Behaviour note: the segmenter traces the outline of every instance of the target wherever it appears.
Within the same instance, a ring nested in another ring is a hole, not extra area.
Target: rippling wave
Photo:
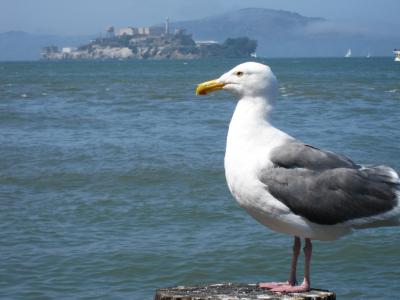
[[[152,299],[156,288],[172,285],[230,281],[254,282],[287,278],[291,238],[270,231],[255,222],[233,201],[227,189],[224,177],[223,160],[227,128],[235,103],[227,93],[217,93],[203,99],[194,95],[195,84],[216,77],[241,61],[235,60],[207,60],[209,61],[45,62],[1,63],[0,90],[0,299],[90,298],[119,299]],[[400,66],[385,58],[364,59],[260,59],[270,65],[280,81],[280,97],[273,112],[273,120],[277,126],[308,143],[348,155],[358,162],[373,164],[387,164],[400,170],[400,97],[399,88]],[[336,290],[339,299],[394,299],[398,296],[400,236],[399,228],[381,228],[361,231],[332,243],[316,242],[313,263],[313,286]]]

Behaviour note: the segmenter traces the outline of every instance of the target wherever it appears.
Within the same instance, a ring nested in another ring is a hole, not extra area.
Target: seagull
[[[366,166],[355,163],[347,157],[306,144],[272,126],[268,118],[273,104],[278,94],[278,82],[270,67],[256,62],[246,62],[235,67],[217,79],[204,82],[197,86],[196,95],[204,95],[219,90],[225,90],[232,93],[238,101],[229,126],[224,162],[226,179],[229,190],[238,203],[257,221],[275,231],[294,236],[290,275],[287,281],[259,283],[259,286],[277,292],[302,292],[309,291],[311,286],[310,273],[310,264],[312,252],[312,240],[335,240],[357,229],[386,226],[400,226],[400,182],[398,173],[388,166]],[[302,239],[304,239],[304,278],[301,284],[296,283],[296,270]]]

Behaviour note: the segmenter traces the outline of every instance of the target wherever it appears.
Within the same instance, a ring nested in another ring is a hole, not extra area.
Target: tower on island
[[[109,26],[106,30],[106,34],[107,38],[113,38],[115,34],[115,30],[114,26]]]
[[[170,27],[169,29],[169,24],[170,20],[168,16],[166,19],[165,26],[165,34],[168,35],[169,35]]]

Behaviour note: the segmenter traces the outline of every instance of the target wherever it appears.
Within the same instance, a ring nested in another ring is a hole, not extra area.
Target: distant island
[[[156,60],[167,59],[192,59],[212,57],[221,57],[234,58],[254,56],[258,42],[247,37],[231,38],[227,38],[222,44],[212,40],[204,41],[194,41],[191,34],[187,34],[184,29],[175,29],[174,33],[170,33],[168,18],[164,26],[140,27],[131,27],[121,28],[116,33],[114,27],[108,28],[105,37],[98,38],[76,48],[69,47],[59,48],[56,46],[48,46],[43,48],[41,53],[42,59],[49,60],[73,60],[78,59],[82,60],[103,59],[152,59]]]
[[[177,20],[171,21],[169,25],[170,40],[178,28],[183,28],[192,35],[195,44],[200,44],[204,41],[215,41],[222,46],[227,37],[246,37],[257,41],[257,55],[270,58],[301,57],[343,57],[347,50],[351,47],[353,57],[380,56],[391,56],[393,48],[399,47],[400,32],[387,27],[387,34],[381,34],[380,30],[370,31],[363,30],[361,25],[344,23],[340,21],[327,20],[319,17],[304,16],[294,12],[261,8],[243,8],[201,18],[183,21]],[[69,35],[61,35],[39,34],[17,31],[0,32],[0,61],[34,60],[47,57],[69,57],[68,52],[78,50],[81,45],[92,45],[95,49],[97,44],[102,44],[101,39],[111,42],[110,38],[118,39],[124,28],[113,31],[114,38],[107,31],[101,34]],[[183,53],[188,56],[184,51],[191,49],[189,53],[195,57],[201,57],[201,50],[188,47],[183,50],[176,51],[181,58]],[[139,36],[135,34],[139,29],[126,27],[126,33],[131,39]],[[150,27],[152,31],[158,26],[161,30],[160,34],[165,35],[165,25],[160,26],[156,24],[156,26]],[[93,55],[100,55],[95,53],[100,52],[101,46],[98,50],[92,49]],[[47,52],[58,52],[63,54],[53,54],[49,56]],[[132,47],[132,57],[137,55]],[[150,59],[156,56],[150,54],[146,57]],[[50,45],[57,47],[43,48]],[[210,47],[218,48],[210,43]],[[131,48],[129,44],[123,47]],[[233,51],[227,49],[228,53]]]

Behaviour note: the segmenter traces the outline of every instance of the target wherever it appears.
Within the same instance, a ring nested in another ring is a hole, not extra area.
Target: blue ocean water
[[[227,93],[219,92],[206,97],[195,97],[194,92],[197,83],[216,77],[242,61],[238,60],[202,60],[196,61],[34,62],[0,63],[0,299],[152,299],[157,287],[223,282],[251,282],[285,280],[289,270],[292,238],[271,231],[257,223],[238,206],[230,195],[225,182],[223,164],[226,132],[236,102]],[[276,126],[307,143],[344,154],[363,164],[388,164],[400,172],[400,65],[389,58],[331,59],[258,59],[271,66],[280,83],[280,95],[273,112],[273,121]],[[400,227],[362,230],[333,242],[315,242],[312,265],[312,286],[334,290],[340,299],[397,299],[400,291]]]

